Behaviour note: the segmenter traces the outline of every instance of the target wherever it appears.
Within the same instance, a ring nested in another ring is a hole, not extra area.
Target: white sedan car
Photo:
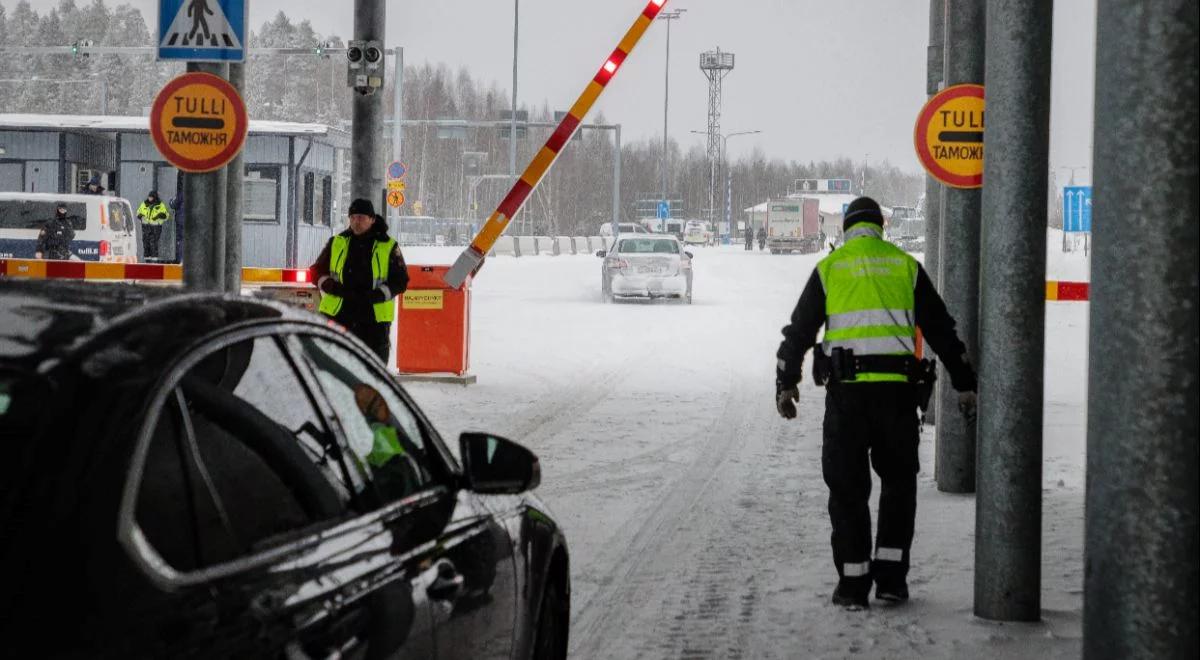
[[[692,300],[692,254],[684,250],[680,241],[672,235],[655,234],[626,236],[622,233],[615,248],[607,252],[601,251],[596,254],[603,258],[602,275],[602,294],[604,302],[611,302],[616,298],[676,298],[690,304]]]

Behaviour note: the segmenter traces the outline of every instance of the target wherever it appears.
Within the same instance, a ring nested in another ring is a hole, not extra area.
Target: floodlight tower
[[[722,104],[722,80],[734,67],[734,54],[717,50],[700,53],[700,69],[709,81],[707,143],[707,154],[710,170],[709,209],[708,220],[715,233],[718,229],[716,224],[719,183],[721,179],[719,170],[722,156],[722,138],[720,126],[720,116]]]

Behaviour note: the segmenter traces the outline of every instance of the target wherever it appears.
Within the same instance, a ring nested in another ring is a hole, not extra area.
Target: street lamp
[[[664,96],[664,119],[663,142],[661,174],[661,200],[668,203],[668,220],[670,216],[668,194],[668,119],[669,97],[669,69],[670,47],[670,32],[671,22],[680,18],[687,8],[680,8],[659,13],[656,19],[667,21]]]
[[[726,176],[729,177],[729,171],[727,165],[727,143],[728,139],[739,136],[763,133],[761,130],[752,130],[735,132],[720,136],[722,140],[721,156],[722,162],[722,169],[726,172]],[[732,219],[728,214],[729,210],[727,205],[725,219],[725,223],[729,226],[731,237],[733,233],[732,224]],[[707,136],[709,132],[692,130],[690,133]],[[714,208],[711,215],[715,218],[716,214]]]

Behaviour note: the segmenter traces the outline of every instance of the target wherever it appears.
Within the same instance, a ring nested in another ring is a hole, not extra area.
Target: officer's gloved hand
[[[977,416],[977,393],[972,391],[958,393],[958,408],[968,423],[975,423]]]
[[[785,419],[794,419],[797,415],[797,409],[795,403],[798,402],[799,396],[798,388],[794,386],[790,388],[778,391],[776,397],[776,403],[779,414]]]
[[[322,282],[320,286],[321,291],[327,294],[337,296],[344,296],[344,287],[342,283],[331,277],[329,277]]]

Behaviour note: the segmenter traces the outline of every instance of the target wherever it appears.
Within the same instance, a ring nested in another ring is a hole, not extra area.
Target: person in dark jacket
[[[766,245],[767,235],[765,227],[759,227],[757,231],[757,239],[760,251],[764,250]]]
[[[391,324],[395,316],[395,304],[392,299],[406,290],[408,282],[406,265],[396,241],[388,236],[388,227],[383,217],[376,214],[370,200],[356,199],[349,205],[349,229],[331,238],[310,269],[311,278],[321,292],[319,311],[335,320],[366,344],[386,363],[389,354]]]
[[[751,223],[747,223],[744,233],[745,250],[752,251],[754,235]]]
[[[97,175],[93,175],[86,185],[80,188],[80,194],[100,195],[104,194],[105,190],[101,183],[101,178]]]
[[[170,212],[167,205],[161,201],[156,190],[151,190],[146,198],[139,206],[136,213],[142,225],[143,241],[143,254],[147,260],[159,258],[160,243],[163,226],[170,218]]]
[[[72,254],[70,249],[75,233],[67,213],[67,205],[60,202],[56,207],[55,216],[44,224],[38,235],[35,251],[35,258],[42,259],[69,260]]]
[[[803,359],[824,325],[823,341],[814,351],[813,380],[826,388],[822,454],[823,477],[828,487],[834,562],[840,579],[832,601],[849,609],[866,609],[872,582],[878,598],[896,603],[908,599],[907,574],[915,521],[919,430],[917,411],[920,388],[932,385],[925,370],[930,365],[916,358],[917,328],[941,358],[959,398],[959,410],[971,421],[975,414],[976,376],[944,303],[920,263],[882,237],[883,216],[877,203],[863,196],[850,204],[845,215],[843,245],[819,262],[808,281],[786,327],[777,353],[776,406],[782,418],[796,418]],[[869,502],[872,465],[881,480],[878,529],[873,557]]]

